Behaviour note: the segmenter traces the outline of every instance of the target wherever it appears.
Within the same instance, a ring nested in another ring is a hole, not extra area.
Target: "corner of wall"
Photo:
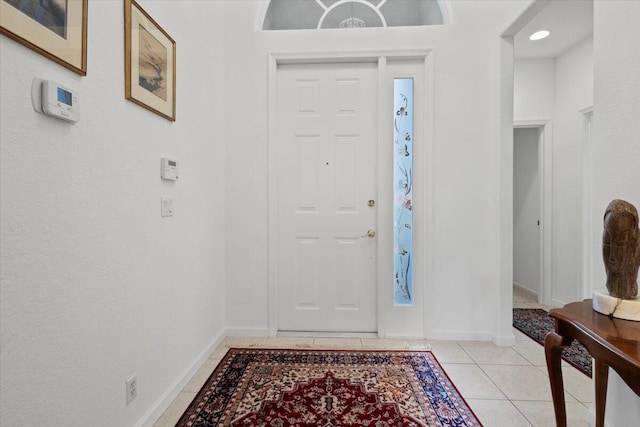
[[[223,341],[226,335],[226,331],[222,330],[215,338],[171,384],[165,391],[151,406],[133,427],[152,427],[155,423],[171,404],[183,389],[207,360],[214,351]]]

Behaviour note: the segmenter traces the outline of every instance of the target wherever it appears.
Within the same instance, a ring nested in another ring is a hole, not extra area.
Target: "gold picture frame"
[[[171,121],[175,121],[176,115],[176,43],[134,0],[125,0],[125,98]]]
[[[88,0],[0,0],[0,33],[31,49],[80,75],[85,76],[87,71],[87,16]]]

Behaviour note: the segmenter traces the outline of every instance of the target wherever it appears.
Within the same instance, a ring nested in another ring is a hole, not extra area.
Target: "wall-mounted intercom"
[[[167,158],[161,158],[161,178],[165,180],[171,180],[175,181],[179,178],[179,174],[178,161]]]
[[[79,121],[79,94],[77,91],[50,80],[44,80],[36,78],[32,84],[32,101],[34,109],[38,112],[60,119],[74,123]]]

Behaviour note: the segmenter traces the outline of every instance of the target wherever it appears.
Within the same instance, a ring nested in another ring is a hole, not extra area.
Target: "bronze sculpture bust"
[[[633,205],[623,200],[616,199],[609,203],[604,216],[603,251],[603,256],[607,278],[606,287],[611,296],[623,299],[633,299],[638,293],[637,275],[640,264],[640,235],[638,211]]]

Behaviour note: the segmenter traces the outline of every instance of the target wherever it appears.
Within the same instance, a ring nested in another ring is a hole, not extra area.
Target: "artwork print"
[[[80,75],[86,75],[87,65],[87,40],[88,0],[0,0],[0,34],[10,38],[24,46]]]
[[[139,25],[139,85],[163,100],[167,101],[167,83],[166,79],[167,73],[167,49],[150,33],[143,27]]]
[[[175,121],[176,95],[176,43],[150,15],[133,0],[125,0],[125,98],[152,112],[161,116],[170,121]]]
[[[45,27],[61,37],[66,39],[67,27],[67,0],[3,0],[21,12],[41,25]]]

